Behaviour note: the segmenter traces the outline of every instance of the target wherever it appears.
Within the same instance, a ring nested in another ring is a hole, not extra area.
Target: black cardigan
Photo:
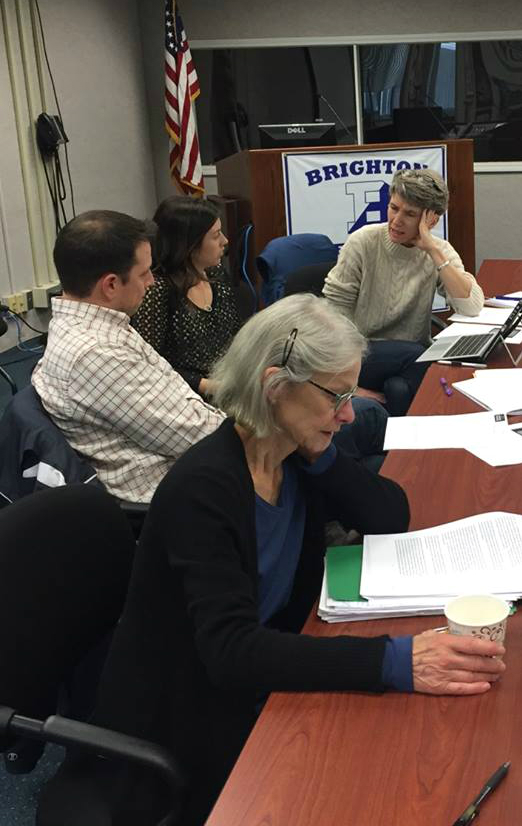
[[[94,722],[163,743],[177,755],[194,783],[189,782],[189,804],[181,823],[199,823],[220,790],[254,722],[259,699],[271,691],[383,690],[381,672],[386,636],[318,638],[297,634],[319,593],[323,568],[325,521],[335,518],[365,534],[406,531],[410,512],[404,492],[396,483],[372,473],[341,452],[328,470],[318,476],[299,472],[307,503],[303,547],[289,604],[267,627],[259,624],[257,602],[257,561],[254,490],[242,443],[229,419],[218,430],[188,450],[169,471],[154,495],[138,549],[127,604],[107,662]]]

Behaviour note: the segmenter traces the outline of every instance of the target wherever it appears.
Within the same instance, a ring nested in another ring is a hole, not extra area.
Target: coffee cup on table
[[[501,643],[505,640],[507,618],[510,612],[510,605],[503,599],[494,595],[486,594],[462,595],[451,600],[446,604],[445,613],[448,623],[448,632],[457,635],[472,635],[487,640]]]

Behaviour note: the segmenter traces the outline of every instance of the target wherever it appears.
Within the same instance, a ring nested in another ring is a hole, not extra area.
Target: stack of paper
[[[363,546],[341,546],[328,549],[318,612],[319,616],[329,622],[340,622],[377,619],[386,617],[441,613],[442,607],[438,602],[434,607],[432,598],[416,598],[412,600],[400,600],[395,603],[389,599],[366,599],[360,595],[360,583]]]
[[[480,405],[490,410],[508,413],[522,413],[522,371],[509,369],[490,369],[477,371],[474,378],[453,383],[453,387]]]
[[[330,622],[336,622],[422,614],[440,614],[449,598],[464,593],[494,593],[510,601],[522,596],[522,515],[498,512],[470,517],[437,527],[411,533],[365,536],[362,554],[360,546],[329,549],[318,611],[320,617]],[[356,587],[360,570],[360,584]]]

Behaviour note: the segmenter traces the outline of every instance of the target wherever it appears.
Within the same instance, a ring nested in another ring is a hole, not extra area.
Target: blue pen
[[[493,298],[500,300],[505,300],[517,302],[521,300],[521,298],[520,297],[516,297],[504,295],[497,295]]]

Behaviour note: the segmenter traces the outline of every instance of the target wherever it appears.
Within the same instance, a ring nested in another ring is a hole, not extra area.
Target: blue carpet
[[[55,773],[64,756],[64,748],[54,745],[48,745],[42,757],[33,771],[26,775],[12,775],[7,773],[2,762],[0,766],[0,826],[34,826],[37,798],[42,787]]]

